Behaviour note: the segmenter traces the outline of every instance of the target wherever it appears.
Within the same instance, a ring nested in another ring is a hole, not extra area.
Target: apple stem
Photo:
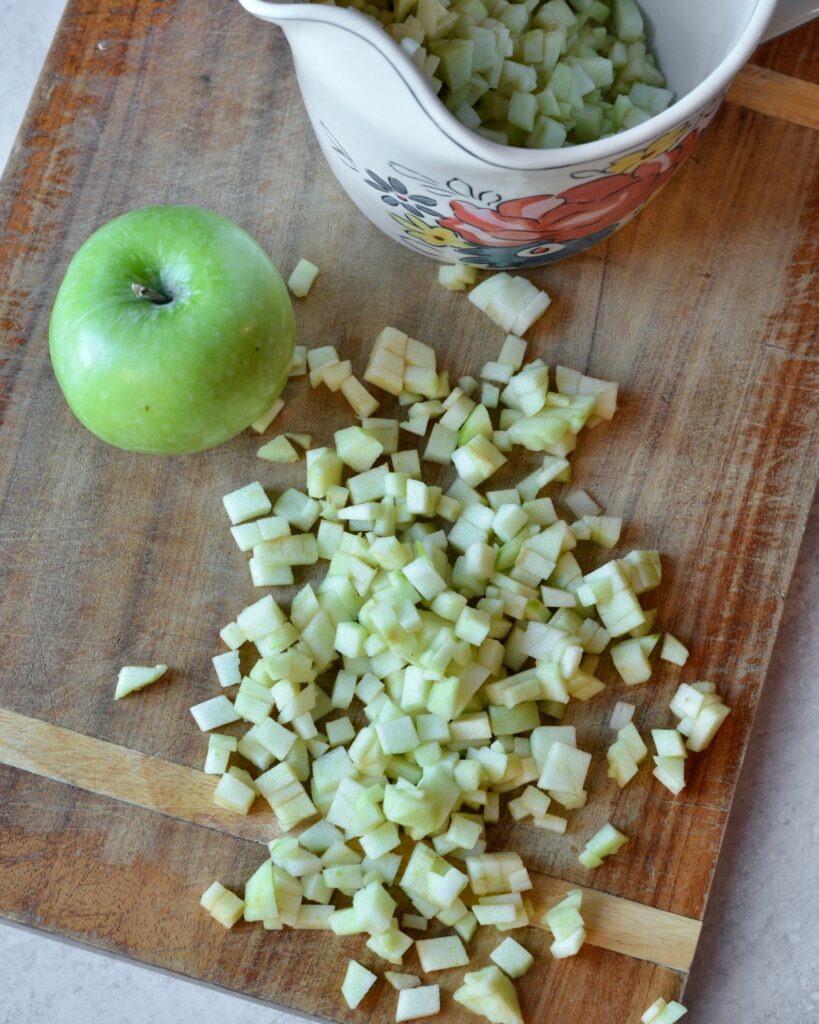
[[[131,287],[133,292],[137,297],[147,299],[158,305],[163,305],[173,301],[170,297],[162,293],[143,285],[134,282]]]

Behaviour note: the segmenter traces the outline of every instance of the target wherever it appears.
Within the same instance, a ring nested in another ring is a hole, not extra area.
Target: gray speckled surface
[[[816,794],[819,738],[819,502],[815,504],[797,571],[788,596],[784,618],[725,843],[686,1000],[693,1024],[758,1024],[819,1021],[819,819]],[[112,1024],[283,1024],[296,1019],[221,993],[21,929],[0,925],[0,1024],[83,1024],[90,1020]],[[63,0],[0,0],[0,168],[6,159],[63,6]]]

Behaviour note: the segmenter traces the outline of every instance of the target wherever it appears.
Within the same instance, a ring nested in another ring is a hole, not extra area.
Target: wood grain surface
[[[304,254],[323,268],[315,290],[296,310],[303,343],[333,342],[359,366],[378,329],[390,322],[433,344],[454,374],[477,370],[503,338],[470,304],[434,285],[434,265],[386,240],[354,211],[323,163],[302,107],[281,35],[218,0],[148,0],[128,7],[95,0],[71,0],[0,192],[0,552],[1,706],[11,712],[190,769],[201,767],[206,745],[187,709],[216,691],[209,658],[219,650],[217,630],[257,595],[227,529],[220,495],[257,477],[275,494],[304,471],[272,469],[254,458],[258,439],[247,435],[197,457],[162,459],[114,452],[79,428],[60,397],[47,356],[49,306],[72,252],[97,225],[130,207],[161,201],[211,206],[250,229],[285,272]],[[689,785],[677,800],[646,777],[621,792],[605,778],[605,758],[596,757],[590,778],[593,797],[561,838],[506,821],[493,832],[493,846],[514,845],[537,873],[687,918],[700,920],[816,477],[818,136],[807,128],[732,103],[725,107],[685,168],[636,222],[591,252],[531,275],[555,300],[530,339],[534,353],[622,383],[622,405],[616,421],[589,434],[574,457],[575,478],[627,524],[623,545],[660,547],[668,570],[658,598],[662,622],[690,644],[692,656],[684,671],[662,664],[648,686],[630,690],[641,731],[669,723],[667,701],[681,679],[712,678],[734,710],[711,750],[689,761]],[[198,909],[198,896],[214,877],[237,889],[259,861],[257,842],[14,768],[0,766],[0,910],[6,917],[259,998],[339,1021],[392,1020],[394,1001],[380,984],[356,1012],[345,1009],[338,992],[346,958],[361,953],[359,940],[240,926],[227,934]],[[527,1019],[589,1024],[634,1021],[656,996],[680,994],[683,973],[592,946],[568,963],[541,958],[520,989]],[[320,444],[349,417],[343,399],[297,385],[277,426],[311,430]],[[570,713],[582,747],[602,752],[610,741],[607,715],[624,690],[611,675],[606,693]],[[592,875],[575,860],[586,838],[609,817],[632,838],[626,850]],[[163,682],[124,702],[110,699],[119,665],[160,661],[174,667]],[[805,81],[817,80],[819,52],[799,49],[808,27],[756,55],[782,73],[790,53]],[[534,928],[523,940],[536,952],[549,945]],[[468,1014],[447,1003],[445,1020],[465,1021]],[[494,942],[486,929],[475,950],[482,956]]]
[[[264,844],[282,833],[271,810],[265,810],[259,801],[246,817],[215,807],[212,797],[218,778],[166,760],[112,744],[0,708],[0,763],[173,818]],[[701,928],[700,922],[584,887],[584,912],[590,944],[686,972],[690,968]],[[542,927],[541,915],[574,888],[568,883],[532,873],[535,926]],[[400,847],[405,857],[412,851],[409,840]],[[302,831],[301,825],[292,834]]]

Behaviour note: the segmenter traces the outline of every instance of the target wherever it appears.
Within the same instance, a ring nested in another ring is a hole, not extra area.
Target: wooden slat
[[[202,888],[216,878],[237,891],[259,863],[261,849],[256,844],[92,794],[0,765],[0,790],[4,795],[4,814],[13,809],[13,823],[4,828],[0,845],[0,911],[6,917],[122,955],[249,995],[279,1008],[296,1008],[303,1014],[353,1024],[375,1020],[394,1021],[396,995],[381,977],[363,1005],[351,1012],[338,994],[348,958],[353,957],[381,976],[386,964],[365,948],[361,935],[344,938],[295,931],[265,932],[259,924],[240,923],[227,932],[198,907]],[[637,1024],[639,1013],[659,996],[679,999],[683,976],[678,972],[586,944],[580,956],[555,964],[548,953],[550,935],[533,928],[516,936],[537,958],[526,984],[518,985],[525,1020],[531,1024],[551,1020],[558,1006],[565,1024]],[[431,977],[442,986],[442,1013],[435,1024],[477,1024],[474,1016],[454,1003],[450,997],[464,971],[447,971]],[[475,963],[483,965],[498,942],[497,932],[482,928],[469,946]],[[405,970],[418,972],[417,956],[411,951],[405,958]],[[26,905],[20,907],[15,894],[26,891]],[[638,1010],[637,1014],[618,1013],[621,1005]]]
[[[750,60],[752,64],[772,69],[794,77],[819,84],[819,18],[796,30],[785,34],[759,47]]]
[[[180,820],[264,844],[280,833],[272,812],[255,813],[245,817],[221,810],[211,802],[215,780],[195,770],[0,708],[0,763]],[[603,948],[686,972],[692,963],[701,923],[584,887],[589,941]],[[534,874],[535,899],[538,916],[575,886]]]
[[[23,770],[103,796],[109,797],[197,825],[226,832],[237,837],[262,843],[274,838],[278,831],[272,811],[254,813],[245,817],[231,813],[214,805],[212,797],[217,779],[194,769],[56,726],[0,708],[0,763]]]
[[[690,969],[701,928],[699,921],[666,912],[659,911],[641,904],[615,897],[596,889],[575,885],[532,873],[534,888],[533,901],[538,921],[541,915],[573,889],[582,889],[583,895],[582,912],[591,944],[622,954],[686,972]]]
[[[768,69],[748,64],[736,77],[726,98],[728,102],[798,125],[817,130],[819,126],[819,85]]]

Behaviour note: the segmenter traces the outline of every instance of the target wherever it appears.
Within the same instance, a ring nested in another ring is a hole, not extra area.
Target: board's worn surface
[[[323,269],[313,293],[296,307],[301,342],[335,343],[359,370],[376,331],[389,322],[432,344],[455,377],[494,357],[503,335],[463,298],[437,288],[434,265],[384,239],[350,205],[323,163],[302,108],[283,38],[230,4],[209,0],[110,5],[100,0],[71,0],[5,180],[0,199],[0,492],[2,496],[0,614],[0,708],[187,767],[200,767],[206,745],[186,709],[217,691],[209,660],[219,649],[217,630],[257,595],[227,528],[220,495],[257,477],[275,494],[304,470],[275,470],[255,459],[258,438],[247,435],[202,456],[166,460],[115,452],[78,427],[60,396],[48,361],[47,330],[51,300],[72,252],[99,223],[133,206],[166,201],[211,206],[249,228],[285,272],[304,254]],[[581,746],[594,751],[590,800],[563,838],[504,823],[493,834],[492,845],[513,843],[534,870],[689,918],[700,918],[817,473],[816,301],[819,141],[809,128],[732,103],[726,106],[686,167],[635,223],[590,253],[531,275],[554,296],[553,308],[529,336],[533,354],[621,382],[621,410],[613,423],[587,434],[574,458],[575,479],[627,525],[623,545],[660,548],[667,570],[658,598],[661,622],[691,646],[685,670],[661,663],[648,685],[627,691],[609,674],[607,692],[570,712]],[[217,828],[150,791],[149,811],[109,796],[104,779],[69,784],[37,767],[0,769],[0,910],[5,916],[277,1003],[340,1020],[393,1019],[394,1002],[379,985],[356,1013],[347,1011],[337,993],[346,961],[362,944],[313,932],[267,932],[246,924],[227,934],[197,908],[198,896],[214,878],[238,889],[259,859],[259,844]],[[709,752],[689,760],[687,789],[675,800],[646,774],[621,793],[606,777],[603,752],[613,738],[605,725],[615,699],[634,700],[640,731],[671,723],[666,703],[680,680],[712,679],[734,711]],[[520,989],[531,1022],[558,1008],[565,1024],[634,1020],[655,997],[680,993],[681,973],[591,946],[571,962],[553,963],[545,955]],[[351,418],[342,397],[308,390],[304,380],[291,384],[277,429],[310,430],[321,444]],[[814,28],[757,54],[759,63],[815,82],[819,68]],[[632,838],[628,848],[592,875],[575,858],[589,835],[608,818]],[[166,680],[126,701],[111,700],[118,666],[160,661],[173,666]],[[545,950],[544,933],[531,929],[523,941]],[[447,1002],[447,1020],[468,1018]],[[493,941],[488,933],[476,945],[480,956]]]

